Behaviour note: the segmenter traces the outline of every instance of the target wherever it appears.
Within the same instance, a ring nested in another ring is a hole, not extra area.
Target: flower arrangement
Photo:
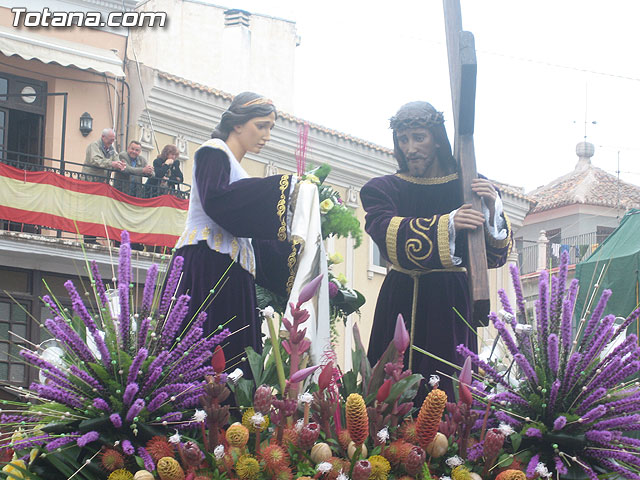
[[[56,346],[45,349],[23,350],[19,353],[26,362],[39,370],[44,382],[33,382],[28,390],[9,387],[25,401],[3,401],[2,425],[15,431],[0,434],[0,448],[16,452],[12,468],[22,470],[29,466],[31,478],[55,478],[50,472],[52,467],[63,475],[92,478],[100,468],[92,461],[103,445],[110,445],[110,454],[103,461],[114,467],[122,467],[122,455],[137,455],[147,467],[155,464],[146,448],[150,439],[164,435],[167,430],[187,428],[197,422],[190,414],[204,392],[203,377],[213,372],[213,367],[202,367],[214,348],[231,334],[227,328],[209,338],[204,338],[202,326],[206,318],[204,313],[186,321],[189,295],[174,296],[182,266],[182,257],[175,258],[163,291],[159,288],[158,267],[154,264],[148,270],[140,311],[132,313],[130,246],[128,233],[123,231],[116,291],[107,292],[95,262],[90,265],[91,287],[84,299],[94,298],[97,307],[92,311],[71,280],[64,283],[72,302],[73,317],[52,297],[44,295],[43,300],[53,316],[44,325],[54,338]],[[22,452],[31,452],[35,446],[37,456],[20,460]],[[79,468],[78,461],[86,462]]]

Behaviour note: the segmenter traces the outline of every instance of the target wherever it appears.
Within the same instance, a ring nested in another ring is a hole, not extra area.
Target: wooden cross
[[[480,198],[471,189],[471,181],[477,177],[473,135],[474,127],[477,65],[473,33],[462,30],[460,0],[443,0],[448,58],[455,130],[454,155],[458,163],[464,203],[470,203],[474,210],[482,211]],[[474,320],[486,326],[490,306],[488,272],[484,232],[483,227],[468,232],[468,273]]]

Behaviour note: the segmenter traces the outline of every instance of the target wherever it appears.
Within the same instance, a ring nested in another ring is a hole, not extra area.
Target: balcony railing
[[[83,164],[0,149],[0,163],[14,168],[4,168],[2,180],[6,189],[0,207],[5,214],[0,214],[0,230],[15,231],[68,238],[75,235],[76,239],[95,244],[95,238],[106,238],[105,228],[110,230],[109,236],[111,240],[118,236],[120,230],[129,230],[133,241],[152,247],[174,245],[183,226],[191,188],[189,184],[149,185],[111,179],[113,172],[105,171],[104,175],[87,174],[81,171]],[[78,180],[100,184],[100,188],[95,188]],[[95,214],[87,212],[87,208],[96,209]],[[46,177],[41,176],[38,172],[48,172]],[[20,171],[24,171],[24,180]]]
[[[553,242],[546,243],[545,260],[544,265],[548,268],[554,268],[559,266],[560,260],[560,256],[564,250],[569,253],[569,264],[574,265],[588,257],[605,237],[599,235],[595,232],[562,238],[559,243]],[[538,271],[540,246],[541,245],[535,244],[520,249],[518,252],[520,272],[524,274],[532,273]]]

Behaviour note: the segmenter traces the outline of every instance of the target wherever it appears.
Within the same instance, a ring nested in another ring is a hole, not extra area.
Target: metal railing
[[[520,272],[522,274],[526,274],[531,273],[537,271],[538,259],[538,247],[539,246],[535,245],[525,247],[518,251],[518,260]]]
[[[595,232],[583,234],[562,238],[559,243],[553,242],[546,243],[546,255],[545,262],[546,268],[554,268],[559,266],[560,262],[560,256],[565,249],[569,254],[569,264],[574,265],[580,262],[589,256],[595,249],[600,241],[601,242],[607,237],[604,235],[599,235]],[[539,245],[537,244],[518,249],[518,260],[521,274],[525,274],[537,272],[539,263]]]

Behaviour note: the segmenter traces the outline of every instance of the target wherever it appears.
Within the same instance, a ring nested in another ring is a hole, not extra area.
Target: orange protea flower
[[[226,434],[226,439],[230,446],[234,447],[243,448],[247,443],[249,439],[249,430],[245,426],[237,422],[232,425],[228,427]]]
[[[386,480],[391,469],[391,465],[387,459],[380,455],[374,455],[368,458],[371,465],[371,473],[368,480]]]
[[[348,447],[349,444],[352,440],[349,434],[348,430],[344,429],[346,430],[341,430],[338,435],[338,441],[341,447],[346,451]]]
[[[121,453],[113,449],[107,448],[101,454],[101,464],[108,472],[112,472],[118,469],[122,469],[124,466],[124,458]]]
[[[290,467],[285,465],[285,466],[280,467],[278,470],[273,473],[271,478],[274,480],[292,480],[293,476],[292,471]]]
[[[382,451],[382,454],[392,465],[396,466],[404,462],[407,456],[413,445],[408,443],[404,439],[399,439],[392,442]]]
[[[407,418],[403,423],[400,428],[400,436],[406,441],[415,445],[419,443],[417,432],[417,425],[415,421],[411,418]]]
[[[368,416],[365,403],[361,395],[352,392],[347,399],[346,404],[346,413],[347,429],[353,442],[358,446],[363,444],[367,437],[369,428]]]
[[[419,442],[423,449],[426,449],[435,437],[446,405],[447,397],[446,393],[442,390],[435,388],[426,396],[419,413],[417,420],[417,431]]]
[[[154,436],[147,442],[146,447],[147,452],[151,455],[152,459],[157,463],[161,458],[166,457],[174,457],[174,446],[167,441],[164,437],[160,436]]]
[[[260,473],[260,464],[254,456],[249,454],[245,454],[240,457],[237,461],[235,467],[236,472],[238,476],[241,480],[256,480]]]
[[[285,449],[273,442],[261,450],[261,457],[265,464],[265,469],[270,473],[276,472],[280,469],[288,465],[289,457]]]
[[[502,472],[496,476],[496,480],[526,480],[526,474],[520,470],[510,469]]]

